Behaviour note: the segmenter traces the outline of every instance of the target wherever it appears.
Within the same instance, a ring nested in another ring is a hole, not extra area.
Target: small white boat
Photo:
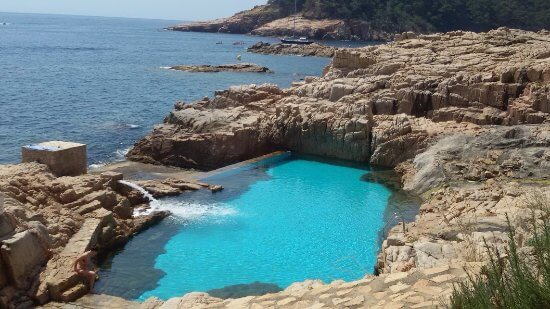
[[[310,41],[307,37],[301,37],[297,38],[296,35],[296,24],[297,4],[297,0],[295,0],[295,1],[294,24],[292,37],[280,38],[281,42],[287,44],[295,44],[308,45],[314,43],[311,39]]]
[[[282,38],[281,41],[282,43],[289,44],[297,44],[308,45],[314,43],[314,41],[310,40],[305,37],[296,38],[292,37],[288,38]]]

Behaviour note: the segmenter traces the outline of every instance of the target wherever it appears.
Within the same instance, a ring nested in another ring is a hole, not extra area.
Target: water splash
[[[119,162],[120,161],[124,161],[127,155],[131,148],[132,147],[127,147],[129,148],[119,149],[114,152],[115,156],[115,161]]]
[[[147,209],[134,210],[134,216],[142,216],[147,215],[155,211],[168,211],[175,217],[188,221],[193,221],[208,217],[222,217],[234,215],[238,212],[235,209],[219,203],[206,204],[182,201],[177,201],[172,199],[168,200],[157,200],[146,190],[142,187],[134,183],[122,180],[118,182],[138,191],[149,201],[150,207]]]
[[[127,147],[129,148],[120,149],[116,150],[111,157],[112,157],[112,159],[108,161],[102,161],[92,164],[88,166],[90,170],[93,170],[102,168],[112,163],[116,163],[125,161],[127,155],[131,148],[132,147]]]
[[[236,215],[237,211],[233,208],[218,203],[210,204],[204,204],[192,202],[174,201],[162,201],[161,205],[161,209],[169,211],[177,218],[186,221],[196,221],[201,220],[206,218],[217,217],[223,217]]]
[[[123,180],[119,180],[119,183],[127,186],[140,192],[149,202],[150,208],[145,210],[140,209],[136,209],[134,212],[134,216],[140,216],[147,215],[155,211],[158,211],[160,207],[160,202],[156,199],[146,190],[142,187],[134,183]]]

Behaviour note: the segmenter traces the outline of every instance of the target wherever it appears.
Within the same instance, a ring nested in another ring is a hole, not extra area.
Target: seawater
[[[20,146],[48,140],[68,140],[88,144],[89,164],[107,163],[122,158],[126,150],[163,120],[178,100],[193,101],[233,85],[271,83],[284,87],[308,75],[319,75],[330,60],[326,58],[260,55],[247,53],[245,48],[259,41],[275,42],[276,39],[240,35],[170,32],[161,29],[179,21],[26,14],[0,13],[0,34],[0,164],[18,162],[20,158]],[[240,73],[220,73],[206,74],[172,71],[160,68],[182,64],[221,64],[236,63],[236,55],[242,55],[242,61],[266,66],[273,70],[274,74]],[[245,45],[232,45],[242,41]]]
[[[355,280],[373,272],[379,247],[379,233],[384,224],[384,214],[391,192],[383,185],[362,181],[362,176],[370,172],[367,167],[298,156],[291,156],[280,160],[268,161],[231,171],[206,179],[210,184],[222,184],[226,190],[216,194],[203,191],[160,201],[167,209],[173,210],[174,216],[137,236],[121,251],[107,259],[103,266],[95,292],[118,295],[130,299],[144,300],[151,296],[166,299],[194,291],[208,292],[218,297],[235,297],[258,294],[283,289],[292,283],[309,279],[320,279],[326,282],[338,279]]]

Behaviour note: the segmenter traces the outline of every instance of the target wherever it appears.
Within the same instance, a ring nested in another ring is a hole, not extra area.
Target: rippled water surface
[[[231,85],[270,82],[285,87],[307,75],[319,75],[330,59],[247,54],[246,47],[260,40],[272,42],[276,39],[237,35],[189,33],[163,31],[162,28],[177,22],[172,21],[25,14],[0,13],[0,150],[0,164],[17,162],[20,158],[20,146],[47,140],[70,140],[89,144],[89,164],[111,161],[121,157],[126,149],[152,129],[153,125],[161,122],[177,100],[191,101],[212,95],[215,90],[224,89]],[[223,73],[203,74],[168,71],[160,67],[182,64],[233,64],[240,53],[244,62],[251,62],[266,66],[273,70],[274,74],[240,73]],[[243,41],[246,45],[232,45],[237,41]]]
[[[200,192],[174,199],[162,200],[163,207],[173,212],[174,216],[133,239],[122,252],[108,259],[102,269],[96,292],[118,295],[126,298],[143,300],[151,296],[166,299],[194,291],[207,291],[217,297],[235,297],[281,290],[294,282],[309,279],[321,279],[327,282],[337,279],[353,280],[373,271],[379,243],[378,233],[384,225],[384,212],[391,192],[382,185],[361,181],[362,176],[369,172],[366,168],[302,157],[291,157],[229,172],[207,179],[208,183],[224,185],[226,189],[220,193]]]

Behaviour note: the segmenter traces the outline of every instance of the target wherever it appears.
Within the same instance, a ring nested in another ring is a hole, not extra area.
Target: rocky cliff
[[[401,35],[395,43],[355,49],[339,49],[323,77],[310,77],[288,89],[280,89],[271,85],[255,85],[234,87],[216,93],[214,98],[200,101],[193,104],[178,103],[162,125],[134,146],[128,155],[131,160],[203,169],[212,169],[276,150],[286,150],[369,163],[391,167],[418,154],[439,133],[450,133],[456,129],[440,132],[436,128],[449,121],[486,125],[541,124],[548,122],[550,81],[550,33],[541,31],[537,33],[502,28],[486,33],[454,32],[443,34],[417,36],[411,33]]]
[[[169,214],[165,212],[155,212],[142,216],[134,216],[134,210],[148,206],[149,201],[139,192],[119,182],[122,178],[122,174],[107,172],[100,175],[86,175],[75,177],[55,177],[46,166],[36,163],[27,163],[18,165],[0,165],[0,308],[32,308],[36,303],[43,304],[51,300],[64,301],[71,301],[88,293],[88,287],[73,270],[73,263],[77,257],[85,251],[96,247],[101,254],[126,243],[132,235],[159,221]],[[194,184],[169,179],[158,182],[150,181],[143,184],[158,196],[179,194],[184,191],[201,189],[204,185]]]
[[[526,5],[524,0],[496,0],[486,1],[481,5],[475,1],[448,1],[438,0],[434,1],[410,0],[355,0],[351,1],[315,0],[268,0],[267,5],[255,7],[251,10],[237,13],[234,17],[204,22],[198,22],[170,27],[170,30],[184,31],[246,33],[268,36],[306,36],[313,39],[342,40],[392,40],[397,33],[408,31],[427,33],[445,32],[457,30],[476,31],[486,31],[500,27],[519,28],[532,31],[547,29],[550,24],[550,4],[544,0],[533,0]]]
[[[283,17],[283,13],[275,7],[264,5],[254,7],[253,9],[240,12],[231,17],[219,19],[211,21],[190,23],[172,26],[167,28],[168,30],[179,31],[210,32],[230,33],[241,34],[249,33],[258,26],[268,23],[279,18]]]
[[[258,42],[247,49],[248,52],[263,54],[288,55],[306,56],[327,57],[333,57],[337,49],[336,47],[326,46],[315,43],[308,45],[286,44],[282,43],[270,44],[271,43]]]
[[[291,16],[287,16],[279,9],[273,6],[264,5],[266,6],[258,6],[250,10],[240,12],[231,17],[209,21],[205,21],[182,24],[171,26],[167,28],[168,30],[190,32],[212,32],[242,34],[249,34],[265,36],[288,36],[295,35],[299,37],[307,37],[311,39],[324,40],[390,40],[393,36],[391,33],[378,29],[367,22],[359,20],[347,19],[318,19],[308,18],[301,15]],[[296,20],[296,28],[294,28],[294,20]]]

